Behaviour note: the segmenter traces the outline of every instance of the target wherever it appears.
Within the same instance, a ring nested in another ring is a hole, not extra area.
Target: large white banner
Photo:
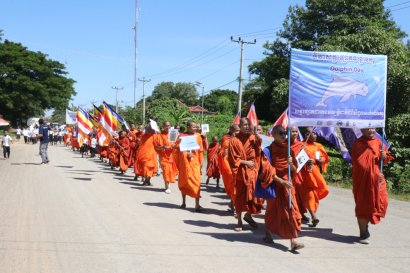
[[[291,54],[289,105],[289,126],[297,126],[354,127],[358,128],[375,127],[385,127],[387,68],[387,57],[382,55],[372,55],[341,52],[319,52],[304,51],[292,49]]]

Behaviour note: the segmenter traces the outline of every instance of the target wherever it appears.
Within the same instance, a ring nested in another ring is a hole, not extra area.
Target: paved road
[[[364,272],[410,272],[410,203],[391,200],[387,218],[376,226],[371,226],[371,245],[361,245],[356,243],[358,233],[354,216],[354,207],[351,191],[331,187],[331,193],[321,204],[319,214],[321,221],[317,228],[311,228],[304,224],[300,238],[307,247],[295,255],[288,251],[289,240],[275,239],[276,244],[272,246],[263,243],[263,217],[255,218],[260,223],[258,231],[233,232],[236,219],[226,211],[228,201],[223,193],[216,191],[214,182],[209,186],[203,185],[201,202],[208,212],[204,214],[194,213],[194,200],[188,198],[188,210],[179,209],[180,195],[176,185],[172,186],[172,194],[168,195],[163,192],[161,177],[156,177],[152,180],[154,187],[143,187],[133,181],[131,171],[122,176],[113,171],[106,165],[94,159],[85,159],[63,146],[49,147],[51,163],[47,165],[39,165],[38,145],[12,144],[11,159],[0,161],[0,273],[67,272],[71,273],[162,272]]]

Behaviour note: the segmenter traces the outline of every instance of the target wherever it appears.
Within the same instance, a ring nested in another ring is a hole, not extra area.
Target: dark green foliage
[[[67,73],[64,65],[56,61],[47,58],[47,55],[40,52],[32,52],[20,44],[6,40],[0,44],[0,104],[1,114],[8,120],[14,124],[23,122],[30,117],[35,116],[42,115],[46,109],[65,109],[68,105],[69,101],[72,96],[76,94],[73,87],[74,80],[66,77]]]
[[[198,94],[194,85],[190,83],[179,83],[167,82],[163,82],[155,86],[149,101],[152,101],[157,99],[168,98],[172,98],[177,99],[189,106],[195,105],[197,102]]]
[[[225,114],[234,114],[237,108],[238,94],[231,90],[221,90],[214,90],[209,94],[204,96],[204,108],[212,112],[217,112]],[[197,104],[201,105],[201,97]]]
[[[246,101],[253,100],[259,117],[274,121],[287,106],[288,95],[289,59],[290,48],[324,51],[342,51],[359,53],[388,55],[387,105],[387,131],[388,139],[392,145],[391,151],[396,160],[385,168],[386,177],[391,188],[400,192],[407,192],[410,187],[408,165],[410,157],[409,147],[409,133],[410,91],[410,42],[404,43],[402,39],[406,36],[391,18],[389,10],[385,10],[382,0],[307,0],[305,7],[297,6],[291,7],[276,40],[265,44],[265,60],[253,63],[249,68],[250,73],[256,75],[255,79],[247,85],[245,95]],[[338,173],[331,173],[330,176],[341,175],[345,172],[343,162],[336,159],[334,167],[338,169]]]

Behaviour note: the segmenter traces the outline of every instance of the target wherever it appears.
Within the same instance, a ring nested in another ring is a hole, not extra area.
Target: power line
[[[222,49],[228,44],[226,39],[225,39],[219,43],[211,48],[202,53],[197,56],[190,59],[185,62],[182,63],[164,71],[156,74],[149,75],[148,77],[154,78],[167,73],[175,71],[175,69],[179,69],[181,67],[185,67],[202,59],[217,52]],[[226,44],[225,46],[223,45]]]
[[[220,58],[229,54],[235,51],[235,49],[234,49],[229,50],[229,51],[215,57],[214,58],[202,63],[198,64],[194,66],[191,66],[185,67],[177,71],[174,71],[174,72],[167,75],[167,77],[175,75],[186,71],[195,68],[202,66]],[[153,78],[157,78],[159,77],[155,77]]]
[[[401,3],[400,3],[386,7],[386,8],[390,8],[402,5],[409,3],[410,3],[410,1],[406,1]]]
[[[221,69],[215,71],[202,77],[198,79],[198,81],[209,77],[210,76],[211,76],[223,70],[224,70],[229,67],[239,62],[239,60],[238,60],[234,62],[221,68]]]
[[[393,13],[393,11],[397,11],[410,8],[410,4],[409,6],[407,6],[395,9],[391,10]]]

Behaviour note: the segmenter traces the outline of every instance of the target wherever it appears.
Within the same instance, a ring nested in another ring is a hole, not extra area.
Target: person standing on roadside
[[[39,122],[38,134],[37,134],[36,138],[40,140],[40,153],[42,161],[41,164],[45,164],[49,163],[48,153],[47,152],[49,140],[49,126],[45,124],[43,119],[41,117],[38,122]]]
[[[12,139],[9,134],[7,130],[4,131],[4,137],[3,135],[2,140],[3,154],[5,159],[10,157],[10,143],[13,143]]]

